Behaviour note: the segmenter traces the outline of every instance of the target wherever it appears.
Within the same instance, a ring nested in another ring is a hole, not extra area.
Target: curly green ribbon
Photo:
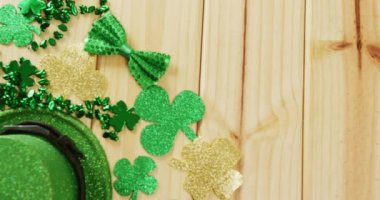
[[[155,84],[165,73],[170,63],[170,56],[162,53],[138,51],[130,47],[126,39],[126,33],[123,27],[117,19],[110,13],[106,13],[105,15],[94,22],[86,40],[84,49],[91,54],[102,55],[114,55],[119,54],[127,58],[129,68],[133,77],[143,89]]]

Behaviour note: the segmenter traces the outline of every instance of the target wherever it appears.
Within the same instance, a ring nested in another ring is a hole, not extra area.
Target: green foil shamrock
[[[128,109],[128,108],[124,101],[119,101],[116,105],[111,108],[111,110],[115,115],[111,118],[109,122],[112,127],[118,132],[121,132],[125,126],[130,130],[133,130],[140,119],[140,117],[134,113],[134,109]]]
[[[154,193],[157,188],[158,182],[155,178],[149,175],[156,167],[154,160],[148,157],[144,156],[140,156],[135,159],[133,167],[128,159],[122,159],[117,162],[114,169],[114,174],[117,179],[114,184],[114,187],[118,194],[122,196],[131,196],[130,200],[136,200],[138,196],[139,191],[149,195]]]
[[[101,55],[113,55],[120,54],[128,59],[128,65],[132,75],[141,87],[146,88],[156,83],[165,73],[170,62],[170,56],[165,54],[153,52],[136,51],[130,47],[126,40],[126,32],[118,20],[110,13],[106,13],[104,16],[94,22],[91,30],[85,42],[85,50],[92,54]]]
[[[40,0],[22,0],[18,5],[20,9],[22,14],[27,14],[31,11],[34,15],[40,15],[42,10],[46,8],[46,3],[44,1]]]
[[[32,41],[33,37],[33,32],[39,35],[41,31],[38,27],[31,25],[31,20],[27,19],[23,15],[16,12],[16,8],[10,4],[8,4],[0,8],[0,43],[5,45],[9,44],[13,41],[15,45],[19,47],[28,45]]]
[[[191,91],[184,91],[177,95],[170,106],[169,97],[167,93],[163,88],[157,86],[153,86],[142,91],[137,98],[134,107],[137,114],[145,121],[153,122],[153,124],[147,126],[143,129],[140,140],[143,147],[147,152],[155,156],[162,156],[168,153],[173,147],[175,138],[178,132],[181,131],[186,135],[186,137],[192,141],[196,138],[196,133],[188,126],[201,120],[205,113],[205,105],[198,95]]]

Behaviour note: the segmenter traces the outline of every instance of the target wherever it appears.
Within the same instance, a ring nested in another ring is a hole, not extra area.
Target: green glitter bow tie
[[[128,65],[132,75],[142,88],[146,88],[156,83],[165,73],[170,62],[170,56],[165,54],[153,52],[136,51],[129,46],[126,40],[126,32],[120,23],[111,13],[107,13],[102,17],[94,22],[91,30],[85,42],[85,50],[92,54],[101,55],[113,55],[120,54],[128,59]]]

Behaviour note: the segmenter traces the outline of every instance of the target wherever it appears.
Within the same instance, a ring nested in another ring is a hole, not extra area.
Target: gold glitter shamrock
[[[64,50],[63,53],[58,56],[48,55],[41,60],[39,67],[46,70],[48,78],[50,81],[49,90],[54,93],[58,93],[66,97],[73,95],[83,100],[86,99],[91,99],[97,96],[102,96],[106,89],[106,78],[99,72],[95,70],[96,58],[83,51],[76,47],[71,47]]]
[[[232,194],[242,183],[242,177],[240,173],[233,168],[241,158],[241,153],[228,139],[222,138],[216,139],[212,142],[208,143],[198,138],[192,143],[188,144],[183,147],[181,155],[184,160],[172,159],[170,165],[175,168],[185,171],[187,174],[184,184],[184,188],[189,192],[194,200],[203,200],[208,199],[209,193],[213,191],[218,198],[223,200],[231,198]]]
[[[16,12],[16,8],[10,4],[8,4],[0,8],[0,44],[8,45],[13,41],[15,45],[19,47],[28,45],[32,42],[33,38],[33,31],[40,36],[41,30],[39,28],[30,24],[32,20],[26,19],[23,15]]]

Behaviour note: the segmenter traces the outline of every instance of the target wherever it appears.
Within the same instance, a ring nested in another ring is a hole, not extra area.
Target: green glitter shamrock
[[[115,190],[122,196],[128,196],[132,195],[130,199],[132,200],[136,200],[138,196],[139,191],[149,195],[154,193],[157,188],[158,182],[155,178],[149,175],[156,167],[154,160],[148,157],[144,156],[140,156],[135,159],[133,167],[128,159],[122,159],[117,162],[114,169],[114,174],[117,178],[114,184]]]
[[[30,12],[30,10],[33,14],[37,15],[40,15],[42,10],[46,8],[46,3],[44,1],[40,0],[22,0],[18,5],[20,9],[22,14],[26,14]]]
[[[105,15],[93,23],[93,26],[85,42],[85,50],[92,54],[101,55],[113,55],[120,54],[127,58],[128,62],[128,66],[132,75],[141,87],[146,88],[154,84],[165,74],[170,62],[170,56],[165,54],[153,52],[149,52],[137,51],[133,49],[127,44],[126,37],[126,32],[118,20],[110,13],[106,13]]]
[[[191,91],[184,91],[177,95],[171,106],[170,104],[168,94],[163,88],[157,86],[153,86],[142,91],[138,96],[134,105],[136,113],[144,120],[155,123],[145,127],[142,131],[140,141],[145,150],[149,153],[156,156],[162,156],[168,153],[172,149],[176,135],[181,130],[186,136],[186,137],[192,141],[196,138],[196,133],[188,125],[198,122],[203,118],[205,111],[205,105],[198,95]]]
[[[110,124],[117,132],[121,132],[126,125],[129,130],[133,130],[135,126],[138,122],[140,119],[140,117],[134,113],[134,109],[133,108],[128,110],[128,108],[124,101],[119,101],[118,103],[111,108],[111,110],[115,115],[111,118],[109,122]]]
[[[39,35],[41,31],[38,27],[31,25],[31,20],[26,18],[21,14],[17,14],[15,6],[8,4],[0,8],[0,44],[5,44],[5,45],[9,44],[13,41],[17,47],[25,46],[31,43],[33,38],[33,32]]]

